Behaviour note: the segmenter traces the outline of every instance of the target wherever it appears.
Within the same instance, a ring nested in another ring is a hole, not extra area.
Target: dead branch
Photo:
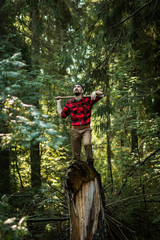
[[[27,219],[27,223],[44,222],[48,222],[57,221],[67,221],[71,218],[67,217],[63,217],[65,218],[48,218],[34,219]]]
[[[130,197],[119,200],[111,203],[106,204],[106,207],[119,204],[119,203],[123,203],[123,202],[131,200],[136,198],[140,198],[146,196],[151,196],[152,195],[153,196],[160,195],[160,193],[151,193],[147,194],[143,194]],[[148,199],[147,202],[149,201]],[[159,200],[158,202],[160,202]]]
[[[106,5],[109,9],[109,5],[115,1],[113,0],[109,1],[111,2],[103,3],[105,4],[101,6],[99,10],[99,12],[97,16],[97,18],[88,31],[88,34],[93,30],[96,24],[100,18],[101,14],[104,12],[105,8]]]
[[[23,183],[19,169],[17,158],[16,159],[16,167],[19,178],[22,190],[24,188]]]
[[[133,171],[127,176],[122,185],[117,195],[119,196],[123,187],[124,187],[128,180],[128,178],[132,176],[139,168],[139,166],[144,165],[142,164],[146,164],[144,163],[158,152],[160,151],[160,148],[159,148],[156,150],[148,156],[141,162],[136,166],[135,167]]]
[[[30,198],[34,197],[35,194],[12,194],[10,195],[6,195],[9,199],[12,198]],[[41,196],[40,194],[39,196]],[[2,195],[3,195],[3,194],[2,193]]]
[[[93,72],[99,68],[99,67],[103,65],[110,56],[113,51],[116,47],[122,35],[122,32],[121,32],[114,44],[112,48],[111,48],[109,52],[105,58],[100,64],[95,67],[96,68],[92,70],[91,74],[93,74]]]
[[[127,227],[117,220],[110,216],[111,215],[106,214],[108,220],[109,220],[117,224],[117,225],[125,228],[131,232],[135,233],[136,232],[131,229]]]
[[[131,18],[143,9],[149,5],[154,1],[156,0],[151,0],[151,1],[143,5],[138,9],[130,15],[124,19],[120,22],[119,22],[112,26],[110,27],[112,28],[124,23],[125,22]]]
[[[148,24],[149,24],[155,15],[156,13],[157,8],[159,1],[160,0],[157,0],[153,14],[147,22],[138,28],[133,31],[130,35],[132,36],[138,31],[142,29]]]
[[[1,0],[0,5],[0,11],[2,9],[6,1],[7,0]]]

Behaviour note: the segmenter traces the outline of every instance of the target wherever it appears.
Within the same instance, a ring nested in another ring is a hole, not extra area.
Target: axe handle
[[[73,96],[61,96],[59,97],[55,97],[56,101],[58,99],[70,99],[75,97]],[[100,97],[104,97],[104,94],[102,94],[96,93],[96,95]],[[84,95],[83,97],[88,98],[86,97],[91,97],[91,95]]]
[[[70,99],[75,97],[73,96],[62,96],[58,97],[55,97],[55,99]],[[89,95],[85,95],[82,97],[92,97]]]

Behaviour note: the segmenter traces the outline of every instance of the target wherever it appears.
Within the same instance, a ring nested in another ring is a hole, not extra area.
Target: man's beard
[[[75,96],[79,96],[81,93],[77,91],[75,92],[74,93]]]

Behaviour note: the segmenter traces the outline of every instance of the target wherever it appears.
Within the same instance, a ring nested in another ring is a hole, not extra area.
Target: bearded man
[[[93,105],[101,99],[102,98],[96,95],[99,94],[103,95],[103,92],[98,90],[99,91],[93,91],[91,95],[91,97],[83,97],[83,93],[84,91],[83,87],[80,83],[76,83],[73,87],[73,91],[74,97],[66,103],[65,107],[62,109],[61,105],[61,101],[60,97],[57,97],[57,109],[59,116],[60,117],[65,118],[70,115],[71,117],[71,139],[72,153],[72,157],[74,161],[80,161],[81,150],[82,142],[83,141],[84,146],[86,154],[88,164],[93,167],[94,161],[92,148],[91,139],[91,131],[92,131],[90,126],[91,116],[91,112]]]

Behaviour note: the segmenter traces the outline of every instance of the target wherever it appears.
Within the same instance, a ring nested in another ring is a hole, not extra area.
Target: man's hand
[[[61,105],[61,101],[60,97],[56,97],[57,103],[57,109],[59,117],[61,117],[62,108]]]
[[[96,91],[93,91],[91,95],[91,100],[95,100],[96,98]]]
[[[55,97],[56,100],[60,102],[61,100],[61,96],[59,96]]]

